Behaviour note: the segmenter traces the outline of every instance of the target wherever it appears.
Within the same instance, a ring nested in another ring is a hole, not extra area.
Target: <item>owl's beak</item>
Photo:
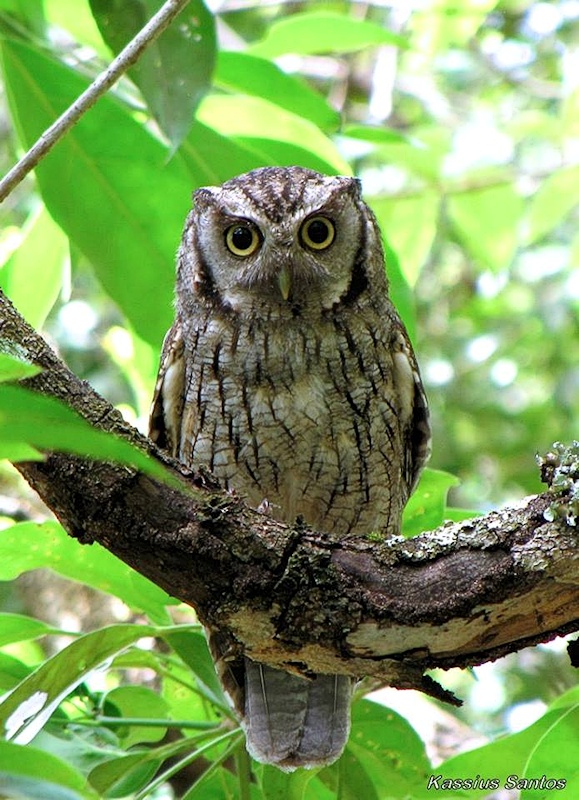
[[[291,291],[291,276],[290,271],[287,266],[283,266],[278,274],[278,284],[283,300],[287,301]]]

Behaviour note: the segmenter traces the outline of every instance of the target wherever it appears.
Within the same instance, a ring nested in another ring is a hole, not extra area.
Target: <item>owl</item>
[[[415,356],[403,324],[390,299],[380,234],[374,215],[361,198],[359,181],[348,177],[329,177],[298,166],[285,168],[265,167],[195,192],[193,209],[187,218],[178,256],[175,321],[165,339],[151,417],[151,437],[189,467],[205,466],[252,507],[265,509],[276,519],[292,524],[298,516],[315,529],[339,535],[399,534],[401,514],[429,453],[430,434],[428,409]],[[287,770],[331,764],[343,752],[349,734],[352,679],[339,674],[301,677],[244,658],[234,669],[220,649],[219,631],[209,631],[209,642],[221,678],[245,730],[248,752],[257,760]]]

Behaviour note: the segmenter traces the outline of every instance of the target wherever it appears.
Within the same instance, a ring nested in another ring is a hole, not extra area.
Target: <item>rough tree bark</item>
[[[579,629],[579,552],[576,528],[559,515],[553,522],[546,521],[545,510],[553,508],[554,496],[550,492],[527,498],[516,506],[457,524],[448,524],[410,540],[399,537],[380,543],[362,539],[337,539],[299,524],[285,526],[246,507],[241,498],[221,491],[209,474],[191,472],[166,456],[128,424],[110,404],[68,370],[40,336],[27,325],[3,294],[0,298],[0,350],[15,353],[42,367],[43,372],[22,382],[31,389],[62,399],[98,428],[115,432],[164,462],[181,480],[185,490],[175,489],[131,469],[108,463],[94,463],[62,453],[47,454],[46,461],[21,463],[16,466],[73,537],[86,544],[97,541],[174,596],[195,607],[201,620],[220,628],[234,658],[244,652],[262,662],[302,672],[326,672],[365,676],[401,688],[418,688],[451,701],[452,697],[423,673],[429,668],[475,665],[523,647]]]

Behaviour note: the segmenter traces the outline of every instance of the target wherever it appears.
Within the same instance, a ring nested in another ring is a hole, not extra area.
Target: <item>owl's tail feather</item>
[[[310,680],[245,659],[245,717],[243,726],[246,734],[248,751],[253,758],[260,762],[272,764],[285,771],[292,771],[299,767],[311,768],[332,763],[341,755],[347,742],[350,726],[350,710],[353,682],[347,675],[318,675]]]

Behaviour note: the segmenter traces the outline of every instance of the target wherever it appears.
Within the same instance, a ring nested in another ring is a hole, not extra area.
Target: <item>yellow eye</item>
[[[302,243],[309,248],[315,250],[323,250],[328,248],[334,240],[335,236],[335,228],[333,222],[326,217],[319,215],[307,219],[303,224],[300,231],[300,235]]]
[[[239,257],[247,257],[253,254],[257,250],[261,243],[261,236],[258,229],[253,225],[244,222],[233,225],[226,230],[225,235],[225,243],[230,252]]]

